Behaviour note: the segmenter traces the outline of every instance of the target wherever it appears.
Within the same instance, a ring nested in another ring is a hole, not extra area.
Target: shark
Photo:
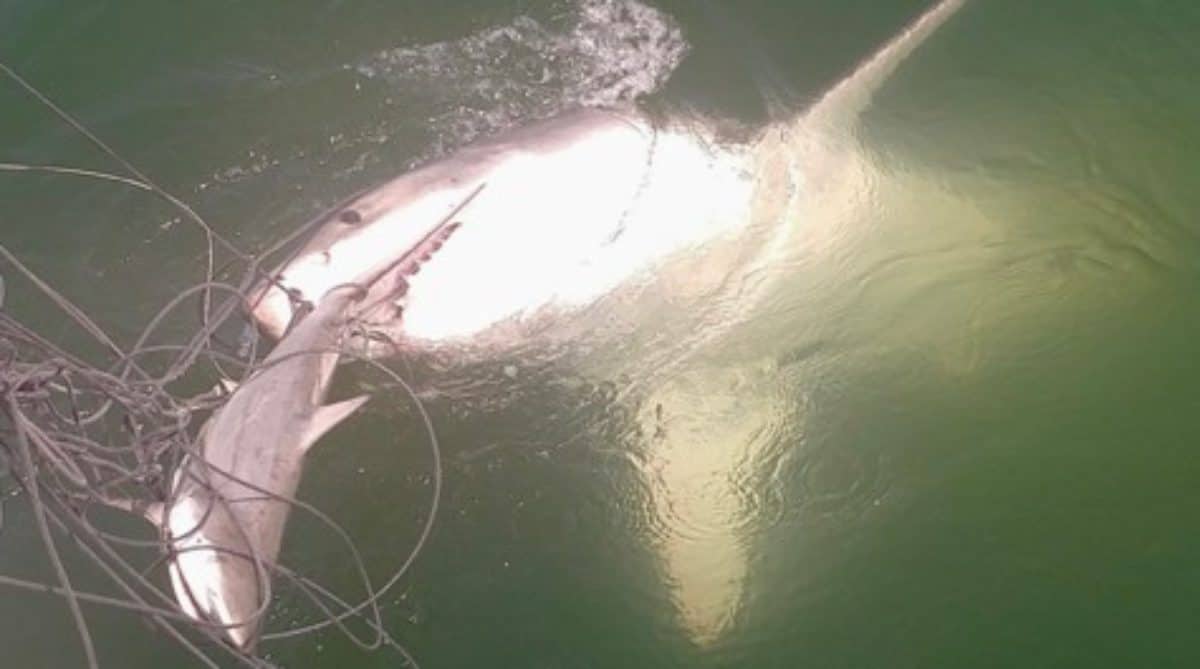
[[[350,284],[331,287],[307,315],[302,315],[253,373],[231,389],[228,399],[201,425],[193,452],[187,453],[175,471],[166,501],[146,509],[142,514],[160,529],[168,546],[167,569],[176,600],[187,616],[215,628],[217,633],[240,651],[252,652],[256,646],[269,599],[271,577],[307,453],[323,435],[349,417],[368,400],[367,394],[327,405],[324,400],[339,357],[338,349],[350,307],[366,293],[361,286]]]
[[[696,252],[714,240],[747,235],[771,164],[788,183],[787,190],[817,196],[847,176],[853,144],[847,132],[900,63],[964,5],[965,0],[941,0],[801,113],[777,121],[750,143],[721,143],[699,123],[651,117],[634,106],[578,109],[483,139],[351,198],[320,217],[309,240],[248,295],[247,310],[264,333],[279,337],[299,304],[319,298],[331,286],[354,281],[401,256],[412,258],[369,285],[367,298],[351,310],[385,345],[370,349],[383,355],[426,344],[497,340],[488,333],[514,334],[512,325],[563,317],[638,279],[653,280],[654,273],[673,258]],[[428,238],[444,216],[457,209],[451,244]],[[780,235],[757,235],[764,249],[780,245],[784,226],[779,225]],[[461,203],[480,189],[468,206]]]
[[[795,259],[797,245],[813,255],[835,247],[861,215],[878,175],[855,130],[880,90],[911,55],[965,6],[967,0],[937,0],[809,105],[779,114],[749,142],[722,143],[702,124],[647,114],[634,107],[580,109],[481,140],[349,199],[316,220],[313,235],[248,296],[246,306],[262,332],[279,337],[302,304],[401,255],[406,258],[367,287],[367,298],[349,307],[354,316],[379,335],[369,352],[386,356],[442,345],[475,344],[487,351],[548,327],[568,327],[602,308],[626,305],[625,292],[657,285],[660,295],[688,294],[683,304],[733,303],[737,318],[768,293],[776,259]],[[647,477],[648,506],[669,517],[687,518],[711,530],[700,541],[670,527],[654,540],[681,622],[698,646],[713,644],[737,619],[750,562],[740,517],[752,511],[735,506],[741,495],[730,480],[766,414],[738,405],[736,423],[695,415],[734,385],[723,370],[701,370],[676,380],[659,375],[645,392],[645,434],[654,434],[662,406],[696,420],[709,448],[696,448],[692,436],[667,437],[645,445],[644,461],[656,463]],[[666,343],[687,352],[717,336],[734,321],[721,317],[701,320],[700,339]],[[659,318],[649,308],[633,318]],[[658,368],[640,357],[629,364]],[[697,480],[710,486],[693,495]],[[450,214],[452,225],[437,227]]]

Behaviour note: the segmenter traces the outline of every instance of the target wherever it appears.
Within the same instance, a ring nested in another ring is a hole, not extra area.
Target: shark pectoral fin
[[[107,498],[102,501],[105,506],[123,511],[132,515],[141,517],[157,528],[161,529],[163,524],[164,504],[160,502],[146,502],[125,498]]]
[[[370,399],[370,395],[363,395],[351,399],[320,407],[316,410],[302,444],[303,449],[309,449],[328,431],[347,418]]]

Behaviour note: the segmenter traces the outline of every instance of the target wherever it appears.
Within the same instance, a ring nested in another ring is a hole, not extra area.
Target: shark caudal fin
[[[875,94],[902,62],[965,4],[966,0],[940,0],[882,48],[819,99],[805,114],[805,120],[820,127],[841,126],[853,123],[870,104]]]

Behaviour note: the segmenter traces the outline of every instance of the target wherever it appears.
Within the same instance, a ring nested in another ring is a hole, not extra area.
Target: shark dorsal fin
[[[876,92],[904,60],[923,42],[962,7],[966,0],[941,0],[923,14],[870,58],[858,66],[853,72],[825,94],[808,111],[806,116],[810,121],[822,126],[843,126],[848,123],[854,123],[871,102]]]
[[[325,433],[344,420],[369,400],[369,395],[362,395],[357,397],[317,408],[302,442],[301,447],[306,450],[312,447]]]

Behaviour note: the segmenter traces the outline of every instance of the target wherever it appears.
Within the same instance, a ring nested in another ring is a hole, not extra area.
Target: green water
[[[1200,476],[1200,338],[1200,191],[1197,187],[1200,5],[1168,1],[1034,3],[973,0],[897,72],[864,117],[857,140],[871,172],[869,206],[828,226],[833,204],[816,202],[774,289],[752,318],[631,397],[623,375],[560,369],[508,378],[505,359],[459,375],[469,399],[438,394],[429,403],[443,435],[447,493],[432,544],[384,604],[388,628],[426,667],[1191,667],[1200,660],[1193,641],[1200,595],[1200,508],[1192,503]],[[512,2],[112,3],[71,4],[15,0],[0,3],[0,56],[230,237],[250,248],[276,238],[331,202],[398,171],[477,116],[453,111],[470,98],[382,67],[380,53],[476,35],[528,13],[553,32],[569,3]],[[0,239],[123,341],[203,270],[201,236],[168,208],[139,194],[87,181],[0,174]],[[417,426],[396,393],[313,455],[301,494],[342,521],[360,544],[373,574],[384,576],[406,553],[429,506],[429,460]],[[756,51],[801,100],[813,98],[922,10],[923,1],[737,3]],[[753,124],[765,117],[743,65],[691,3],[671,2],[692,49],[661,95]],[[2,666],[79,667],[83,658],[60,601],[7,591],[0,600]],[[0,81],[0,160],[116,168],[16,87]],[[187,656],[126,614],[89,608],[104,667],[192,666]],[[288,667],[399,667],[395,653],[362,653],[335,633],[267,645],[268,656]],[[284,557],[352,593],[346,554],[311,522],[297,517]],[[17,499],[0,536],[0,572],[43,576],[41,553]],[[66,344],[79,339],[45,304],[10,276],[6,307]],[[313,618],[291,599],[275,609],[274,626]]]

